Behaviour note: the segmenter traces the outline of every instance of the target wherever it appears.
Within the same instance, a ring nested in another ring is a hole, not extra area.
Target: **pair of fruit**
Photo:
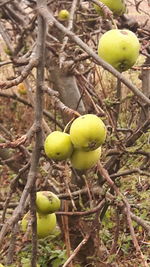
[[[125,1],[123,0],[101,0],[101,3],[105,4],[113,13],[114,15],[118,15],[119,16],[125,13],[126,12],[126,8]],[[67,20],[69,19],[69,15],[70,15],[68,11],[69,10],[63,9],[58,13],[58,19],[64,21],[62,20]],[[98,5],[94,4],[94,7],[96,11],[99,15],[103,15],[103,11],[102,10]]]
[[[60,207],[60,199],[53,193],[49,191],[42,191],[36,193],[36,207],[37,211],[36,215],[37,219],[37,234],[38,238],[43,238],[51,234],[54,230],[56,226],[56,217],[55,213]],[[27,212],[23,218],[22,221],[22,229],[25,233],[27,229],[31,218],[31,217],[29,212]]]
[[[77,169],[82,170],[90,168],[94,166],[99,159],[101,154],[101,146],[104,142],[106,137],[106,128],[103,122],[100,118],[93,114],[86,114],[74,120],[70,128],[70,134],[63,132],[55,131],[48,135],[44,143],[44,148],[46,155],[50,158],[54,160],[65,160],[68,158],[70,158],[73,167]]]

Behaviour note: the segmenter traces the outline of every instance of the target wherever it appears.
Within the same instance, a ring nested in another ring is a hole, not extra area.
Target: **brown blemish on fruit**
[[[120,31],[120,32],[125,35],[128,35],[128,32],[123,30]]]

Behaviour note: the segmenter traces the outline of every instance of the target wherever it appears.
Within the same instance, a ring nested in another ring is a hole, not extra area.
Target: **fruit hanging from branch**
[[[41,214],[49,214],[57,211],[60,207],[60,202],[61,204],[59,197],[58,199],[57,195],[49,191],[40,191],[42,192],[37,192],[36,195],[36,207],[37,211]]]
[[[70,137],[73,144],[75,148],[80,149],[82,149],[88,151],[94,150],[96,149],[103,144],[106,138],[106,129],[105,125],[101,119],[97,116],[93,114],[87,114],[82,116],[81,116],[74,120],[70,128]]]
[[[139,55],[140,48],[140,44],[138,39],[137,37],[132,31],[124,29],[122,30],[117,29],[113,29],[108,31],[102,35],[99,41],[98,48],[98,53],[99,57],[100,57],[110,64],[116,69],[120,72],[126,71],[127,70],[131,68],[136,62]]]
[[[54,230],[56,226],[56,217],[55,213],[43,215],[43,214],[36,213],[37,219],[37,234],[38,238],[43,238],[48,236],[53,233]],[[22,231],[25,233],[31,220],[31,216],[29,212],[24,215],[24,216],[21,223]]]
[[[95,150],[90,151],[78,150],[79,149],[74,150],[74,151],[71,157],[71,163],[74,168],[80,170],[85,170],[91,168],[97,163],[100,158],[101,154],[101,147],[100,147]]]
[[[45,154],[46,154],[48,158],[55,160],[65,160],[70,157],[73,151],[73,146],[71,142],[70,135],[66,133],[58,131],[53,131],[55,132],[50,133],[45,140],[44,145]]]
[[[119,16],[125,13],[126,11],[126,5],[124,0],[100,0],[100,2],[101,2],[107,6],[113,13],[115,15]],[[103,13],[102,8],[95,4],[94,3],[94,7],[96,11],[99,15],[103,15]]]

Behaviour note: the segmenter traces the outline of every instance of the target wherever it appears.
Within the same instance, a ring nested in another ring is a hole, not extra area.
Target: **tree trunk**
[[[143,68],[142,73],[142,86],[143,92],[149,99],[150,97],[150,69],[148,68]],[[143,123],[144,120],[150,116],[150,107],[149,109],[148,105],[143,105],[143,109],[141,110],[141,114],[139,124],[142,123]],[[150,58],[147,57],[145,61],[144,66],[149,66],[150,64]]]
[[[64,70],[64,68],[60,68],[57,62],[54,60],[49,68],[50,76],[50,80],[53,84],[53,89],[58,91],[60,95],[60,100],[68,107],[73,109],[77,111],[81,114],[83,114],[86,112],[83,101],[82,100],[80,92],[78,87],[77,84],[75,76],[67,70]],[[64,122],[66,123],[70,118],[65,115]]]

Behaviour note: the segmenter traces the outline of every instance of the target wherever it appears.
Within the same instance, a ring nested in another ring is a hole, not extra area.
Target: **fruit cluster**
[[[93,114],[86,114],[75,119],[71,125],[69,134],[65,133],[66,132],[55,131],[49,134],[46,138],[44,144],[44,149],[46,154],[48,158],[55,160],[65,160],[69,158],[73,167],[76,169],[83,170],[93,167],[99,159],[101,154],[101,146],[104,142],[106,138],[106,128],[104,122],[100,118]]]
[[[49,191],[42,191],[36,193],[36,205],[37,229],[37,234],[38,238],[43,238],[51,234],[54,230],[56,226],[56,217],[55,213],[60,207],[60,199],[53,193]],[[26,231],[31,220],[31,217],[30,212],[27,212],[24,216],[22,220],[21,226],[23,231],[26,232]]]

